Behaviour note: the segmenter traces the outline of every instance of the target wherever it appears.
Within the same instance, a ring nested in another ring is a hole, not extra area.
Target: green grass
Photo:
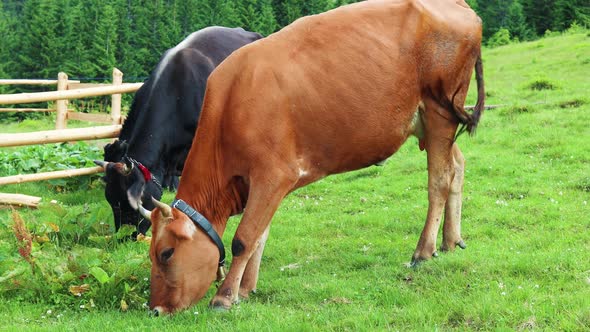
[[[206,308],[215,288],[198,305],[171,317],[149,318],[143,305],[149,297],[147,243],[118,243],[113,230],[110,208],[103,197],[102,183],[96,178],[82,191],[57,190],[46,182],[2,187],[2,192],[15,192],[43,196],[41,209],[17,211],[38,240],[34,242],[35,275],[18,254],[9,210],[0,211],[0,281],[0,320],[5,330],[189,330],[366,330],[434,331],[439,330],[549,330],[586,331],[590,329],[590,136],[590,37],[586,34],[574,34],[484,50],[485,81],[489,96],[487,103],[505,106],[485,112],[475,138],[463,136],[458,140],[467,160],[462,232],[468,249],[441,255],[415,269],[407,267],[422,228],[427,208],[426,157],[413,138],[383,166],[330,177],[301,189],[287,197],[276,214],[262,264],[257,294],[223,314]],[[223,241],[229,245],[239,219],[232,217]],[[89,284],[89,289],[79,297],[71,294],[68,287]],[[125,312],[121,308],[121,299],[130,307]],[[164,201],[171,201],[174,193],[166,193]],[[58,232],[49,223],[59,226]]]

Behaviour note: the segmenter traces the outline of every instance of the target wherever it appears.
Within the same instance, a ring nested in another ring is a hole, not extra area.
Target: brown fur
[[[483,104],[483,80],[480,61],[481,21],[462,0],[399,0],[361,2],[318,15],[300,19],[277,33],[238,50],[216,69],[209,79],[199,127],[186,163],[177,195],[210,220],[217,232],[223,235],[228,217],[246,208],[234,238],[244,246],[241,254],[233,259],[228,275],[211,302],[213,306],[228,308],[255,289],[260,261],[273,215],[284,196],[296,189],[329,175],[358,169],[372,165],[389,157],[413,134],[418,135],[428,154],[428,192],[429,206],[425,226],[413,256],[414,261],[429,259],[435,252],[437,235],[443,212],[447,208],[442,247],[451,251],[461,242],[460,217],[464,159],[453,138],[460,123],[466,124],[470,131],[476,127]],[[219,255],[213,242],[201,231],[197,231],[191,240],[181,239],[172,225],[191,221],[175,209],[171,223],[160,228],[161,217],[157,210],[153,215],[155,234],[152,241],[152,290],[150,306],[162,312],[171,312],[188,306],[201,298],[215,277]],[[478,106],[473,116],[465,112],[463,107],[473,69],[478,63]],[[166,266],[159,261],[158,252],[176,246],[173,257]]]

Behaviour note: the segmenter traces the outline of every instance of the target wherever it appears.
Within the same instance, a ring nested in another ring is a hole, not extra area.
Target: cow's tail
[[[481,54],[481,49],[475,63],[475,73],[477,88],[477,101],[471,114],[466,113],[462,105],[459,108],[461,109],[455,109],[455,112],[461,121],[463,125],[457,133],[455,139],[464,132],[467,131],[470,135],[474,135],[481,116],[485,107],[485,92],[483,74],[483,68]]]
[[[471,125],[467,129],[471,136],[474,134],[484,109],[485,99],[485,92],[483,74],[483,68],[481,54],[481,50],[479,54],[475,64],[475,74],[477,86],[477,101],[472,114]]]

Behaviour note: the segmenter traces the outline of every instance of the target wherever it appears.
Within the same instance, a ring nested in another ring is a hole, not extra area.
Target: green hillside
[[[33,269],[20,256],[12,228],[14,218],[9,210],[0,210],[0,330],[162,330],[299,331],[366,330],[432,331],[445,330],[508,330],[589,331],[590,323],[590,32],[579,31],[530,42],[483,50],[487,104],[500,106],[485,111],[475,137],[462,136],[458,140],[467,160],[462,232],[468,248],[445,254],[414,269],[407,266],[423,226],[427,208],[426,154],[418,149],[417,139],[411,138],[384,166],[333,176],[296,191],[285,199],[275,217],[262,263],[257,294],[223,314],[207,308],[215,287],[195,306],[172,317],[148,319],[145,304],[149,298],[149,272],[148,243],[119,243],[115,239],[125,234],[113,234],[111,209],[104,198],[103,185],[98,178],[87,178],[68,184],[43,182],[2,187],[0,191],[24,193],[44,197],[39,210],[18,210],[18,214],[33,234]],[[239,218],[232,218],[222,240],[229,246]],[[170,203],[175,194],[167,192],[163,200]],[[35,127],[35,121],[27,121],[27,131]],[[0,123],[0,133],[6,128],[16,127]],[[475,103],[473,93],[468,104]]]

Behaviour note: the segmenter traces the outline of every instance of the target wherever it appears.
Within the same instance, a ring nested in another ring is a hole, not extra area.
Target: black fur
[[[211,27],[187,38],[183,49],[177,50],[168,60],[164,67],[159,68],[166,58],[167,51],[149,77],[135,95],[130,112],[124,124],[118,140],[104,147],[104,161],[115,162],[122,162],[124,155],[133,158],[147,167],[155,178],[167,189],[175,190],[196,129],[204,96],[207,79],[213,69],[235,50],[262,37],[260,34],[246,31],[240,28]],[[113,167],[106,170],[105,183],[106,181],[105,195],[113,210],[116,230],[123,224],[137,225],[139,233],[145,234],[150,225],[130,204],[128,197],[132,197],[135,202],[141,200],[143,206],[148,209],[154,209],[151,198],[161,199],[161,189],[152,181],[145,181],[142,172],[134,166],[128,174],[121,174],[120,168]]]
[[[235,257],[240,256],[243,252],[245,248],[243,244],[239,239],[235,238],[232,241],[232,255]]]

